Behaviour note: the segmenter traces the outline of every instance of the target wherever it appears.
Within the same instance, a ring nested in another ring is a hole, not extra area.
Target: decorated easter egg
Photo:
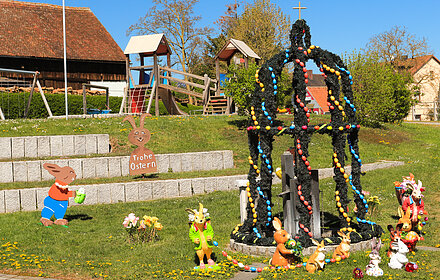
[[[292,239],[288,240],[285,244],[285,247],[288,249],[293,249],[296,245],[296,241]]]

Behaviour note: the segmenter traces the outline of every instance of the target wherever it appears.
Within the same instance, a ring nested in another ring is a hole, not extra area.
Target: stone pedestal
[[[247,213],[246,210],[248,199],[246,191],[247,184],[248,180],[236,180],[235,183],[236,188],[238,188],[240,193],[240,211],[241,223],[243,223],[247,217]]]

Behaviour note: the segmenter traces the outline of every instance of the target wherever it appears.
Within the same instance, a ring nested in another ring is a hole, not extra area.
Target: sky
[[[440,13],[440,0],[434,0],[413,1],[406,0],[303,0],[300,5],[308,8],[302,11],[302,18],[306,20],[311,29],[312,43],[340,55],[364,48],[372,36],[389,30],[394,26],[405,26],[411,34],[415,34],[417,38],[425,37],[434,55],[440,58],[440,22],[439,17]],[[124,51],[129,38],[126,33],[129,27],[137,22],[153,4],[151,0],[65,0],[66,6],[81,7],[89,7]],[[214,28],[218,33],[218,28],[213,23],[226,11],[226,4],[234,3],[234,0],[199,0],[194,9],[195,15],[201,15],[200,26],[208,26]],[[291,8],[298,6],[298,1],[282,0],[270,0],[281,8],[291,17],[292,22],[298,18],[298,11]],[[35,2],[62,5],[62,0],[29,0],[25,2]],[[241,4],[239,10],[241,14],[246,3],[253,2],[252,0],[236,1]]]

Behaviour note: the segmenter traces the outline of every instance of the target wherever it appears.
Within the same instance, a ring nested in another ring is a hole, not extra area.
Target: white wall
[[[126,86],[126,82],[124,81],[91,81],[90,84],[95,85],[101,86],[105,86],[109,88],[109,95],[111,96],[122,97],[124,93],[124,90]],[[94,88],[90,88],[93,90],[94,90]],[[102,89],[98,89],[96,90],[100,90]]]

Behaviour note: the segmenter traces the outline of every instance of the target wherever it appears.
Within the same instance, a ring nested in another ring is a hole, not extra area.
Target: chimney
[[[308,78],[309,80],[313,80],[313,70],[307,70]]]

